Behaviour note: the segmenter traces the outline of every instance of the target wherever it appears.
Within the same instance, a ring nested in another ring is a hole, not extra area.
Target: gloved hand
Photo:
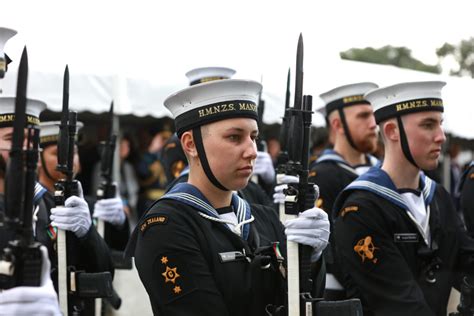
[[[70,196],[65,202],[65,207],[60,207],[52,208],[50,217],[51,225],[55,226],[63,230],[71,231],[79,238],[84,237],[89,230],[91,226],[91,218],[89,208],[87,202],[82,198],[75,196]]]
[[[282,177],[278,176],[277,179],[277,183],[280,185],[275,186],[273,195],[274,203],[277,204],[284,203],[285,201],[285,195],[283,191],[283,190],[287,189],[288,185],[286,184],[291,183],[298,183],[300,179],[296,176],[287,175],[283,175]]]
[[[119,197],[114,197],[116,198],[103,199],[96,202],[94,206],[94,212],[93,217],[100,219],[111,224],[115,226],[121,226],[125,223],[126,217],[122,201]]]
[[[256,175],[260,176],[263,181],[267,183],[273,183],[275,178],[275,169],[270,155],[266,152],[258,151],[253,170],[253,174]]]
[[[42,259],[41,278],[41,283],[39,287],[22,286],[2,291],[0,291],[0,315],[49,315],[59,316],[61,315],[58,304],[58,300],[50,275],[50,263],[46,247],[41,246]]]
[[[314,207],[299,214],[297,218],[285,221],[285,233],[287,236],[287,240],[301,244],[311,246],[314,250],[311,258],[313,262],[318,260],[323,250],[327,246],[330,232],[330,225],[327,213],[320,208]]]

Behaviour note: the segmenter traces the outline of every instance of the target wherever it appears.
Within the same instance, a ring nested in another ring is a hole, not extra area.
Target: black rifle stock
[[[41,275],[42,257],[40,249],[40,244],[34,241],[32,228],[33,208],[33,200],[36,168],[38,157],[39,129],[32,125],[26,124],[26,108],[27,100],[26,95],[28,71],[28,62],[26,46],[23,51],[20,63],[15,104],[15,117],[13,129],[12,144],[9,161],[7,166],[5,182],[5,228],[8,232],[8,236],[12,238],[8,242],[5,248],[1,249],[0,260],[0,289],[7,289],[19,286],[39,286],[41,282]],[[25,128],[27,128],[26,147],[23,149]]]

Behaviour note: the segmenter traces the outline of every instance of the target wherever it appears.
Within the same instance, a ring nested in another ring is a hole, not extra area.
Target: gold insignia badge
[[[310,171],[308,175],[308,177],[315,177],[317,174],[317,172],[315,171]]]
[[[166,271],[162,273],[162,274],[165,279],[165,283],[170,282],[175,283],[177,278],[181,276],[176,272],[177,268],[169,268],[167,265],[166,267]]]
[[[169,268],[168,264],[170,260],[169,260],[168,256],[162,256],[160,260],[163,266],[165,266],[165,271],[161,274],[164,278],[164,283],[173,283],[168,287],[164,287],[168,290],[172,291],[172,294],[176,295],[183,294],[183,288],[180,286],[183,286],[183,279],[179,273],[177,271],[177,267]],[[177,281],[178,277],[181,282]]]
[[[366,259],[367,259],[375,264],[377,262],[377,258],[375,258],[374,254],[376,249],[378,249],[374,244],[372,241],[372,236],[368,236],[358,241],[356,245],[354,246],[354,250],[361,258],[363,263]]]
[[[471,173],[469,176],[470,179],[474,179],[474,173]]]
[[[323,203],[323,199],[322,198],[318,198],[316,201],[316,207],[321,208],[322,208]]]
[[[346,215],[346,214],[350,212],[354,212],[358,211],[358,206],[349,206],[347,207],[346,207],[342,210],[341,215],[342,217]]]

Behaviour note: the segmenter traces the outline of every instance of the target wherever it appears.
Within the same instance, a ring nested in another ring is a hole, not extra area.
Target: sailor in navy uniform
[[[441,92],[444,82],[415,82],[401,84],[369,91],[364,97],[373,105],[375,117],[385,144],[385,158],[382,166],[372,168],[346,187],[335,202],[335,235],[338,259],[344,274],[343,284],[349,296],[361,298],[364,308],[364,315],[446,315],[447,303],[452,287],[459,285],[460,274],[471,275],[474,271],[474,242],[463,229],[447,191],[422,173],[420,169],[431,170],[437,167],[442,145],[446,138],[441,126],[443,107]]]
[[[194,85],[171,96],[165,101],[165,105],[174,115],[177,133],[189,162],[189,178],[187,183],[179,183],[154,204],[138,225],[131,239],[128,250],[135,255],[135,262],[141,280],[146,288],[155,314],[164,315],[265,315],[265,309],[272,310],[281,308],[285,299],[285,261],[281,254],[286,252],[284,228],[271,208],[249,204],[232,192],[245,187],[252,173],[252,167],[257,154],[255,139],[258,135],[257,120],[257,102],[261,85],[255,81],[229,79]],[[313,272],[317,275],[320,268],[319,252],[326,246],[329,230],[329,223],[325,212],[315,207],[301,214],[313,214],[306,218],[300,216],[287,225],[296,224],[287,235],[288,239],[314,247]]]
[[[167,192],[175,185],[182,182],[187,182],[189,172],[185,155],[181,147],[180,140],[175,133],[167,142],[164,146],[161,154],[163,166],[167,176],[168,181]],[[201,83],[219,80],[231,79],[236,72],[235,70],[225,67],[202,67],[190,70],[186,73],[190,86]],[[268,205],[272,203],[270,198],[260,183],[249,181],[248,185],[244,188],[238,191],[238,195],[249,203]],[[275,171],[270,156],[267,152],[261,152],[259,151],[255,162],[254,175],[263,179],[270,179],[269,183],[273,182],[274,175]]]
[[[376,158],[369,154],[375,151],[377,144],[376,124],[371,105],[362,97],[365,93],[378,87],[375,83],[363,82],[338,87],[320,95],[326,106],[321,111],[325,116],[334,136],[334,149],[325,149],[311,168],[309,181],[319,186],[320,194],[316,205],[323,209],[329,214],[331,214],[334,202],[338,194],[350,183],[378,162]],[[325,297],[331,300],[336,300],[345,298],[344,290],[339,279],[341,274],[335,261],[335,247],[327,247],[324,253],[326,261],[327,271]],[[332,233],[330,239],[334,238]]]

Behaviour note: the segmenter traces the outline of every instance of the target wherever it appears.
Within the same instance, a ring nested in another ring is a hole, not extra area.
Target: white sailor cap
[[[447,83],[440,81],[426,81],[422,82],[411,82],[398,84],[373,90],[363,96],[372,104],[377,124],[387,119],[411,113],[425,111],[438,111],[443,112],[443,102],[441,96],[441,90]]]
[[[6,42],[12,37],[17,34],[17,31],[8,28],[2,27],[0,27],[0,78],[4,78],[3,77],[7,69],[8,63],[11,62],[10,58],[5,54],[4,49]]]
[[[329,115],[332,111],[340,109],[349,106],[370,103],[364,98],[364,94],[371,90],[378,88],[377,84],[369,82],[363,82],[361,83],[357,83],[345,85],[335,88],[331,90],[320,95],[321,99],[324,101],[325,105],[324,109],[318,110],[324,115]]]
[[[15,102],[16,98],[12,97],[0,96],[0,128],[5,127],[12,127],[15,117]],[[31,99],[27,99],[26,116],[27,124],[34,125],[39,125],[40,122],[39,117],[40,113],[46,108],[46,104],[42,101]]]
[[[165,107],[170,111],[175,119],[176,132],[179,138],[186,131],[202,125],[221,120],[238,117],[244,117],[258,120],[258,115],[257,106],[260,92],[262,88],[261,84],[255,81],[245,80],[230,79],[228,80],[219,80],[192,86],[182,90],[168,97],[164,102]]]
[[[231,68],[219,67],[201,67],[203,68],[198,68],[188,71],[185,75],[187,76],[191,86],[197,84],[212,81],[225,79],[229,79],[237,72]]]
[[[53,144],[57,144],[59,137],[59,133],[60,129],[59,127],[61,123],[60,121],[49,121],[45,122],[40,122],[40,147],[43,148]],[[79,120],[76,124],[76,133],[85,125],[81,122]],[[77,140],[77,133],[76,135],[76,142]]]

